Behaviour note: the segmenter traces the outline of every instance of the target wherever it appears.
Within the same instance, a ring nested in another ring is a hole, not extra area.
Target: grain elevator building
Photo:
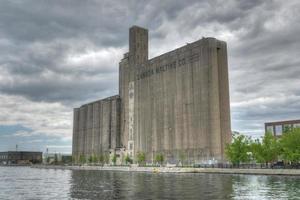
[[[76,161],[81,157],[98,156],[117,154],[120,164],[124,159],[124,155],[128,155],[135,161],[138,153],[145,153],[146,163],[153,163],[157,154],[163,155],[165,162],[172,163],[184,162],[191,163],[224,162],[224,152],[225,144],[231,141],[229,90],[227,55],[226,43],[213,38],[204,38],[154,58],[148,59],[148,30],[133,25],[129,31],[129,52],[125,54],[119,65],[119,95],[93,102],[74,109],[73,142],[73,155]]]

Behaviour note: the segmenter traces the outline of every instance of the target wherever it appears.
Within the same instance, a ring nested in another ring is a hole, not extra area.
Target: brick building
[[[283,121],[269,122],[265,123],[265,131],[266,133],[269,132],[273,134],[274,136],[279,137],[285,132],[283,131],[293,128],[300,128],[300,120],[289,120],[287,121]]]

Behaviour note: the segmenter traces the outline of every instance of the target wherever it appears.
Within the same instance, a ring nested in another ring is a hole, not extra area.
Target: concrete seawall
[[[95,170],[112,171],[135,172],[140,172],[163,173],[208,173],[231,174],[237,174],[260,175],[283,175],[296,176],[300,176],[300,170],[294,169],[239,169],[229,168],[231,169],[225,168],[189,168],[167,167],[140,167],[118,166],[64,166],[42,165],[34,165],[33,168],[46,169],[50,169],[73,170]]]

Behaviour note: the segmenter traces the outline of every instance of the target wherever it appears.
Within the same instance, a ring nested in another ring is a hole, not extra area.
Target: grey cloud
[[[82,1],[61,0],[47,1],[30,1],[2,1],[0,9],[0,70],[6,73],[5,77],[0,78],[0,91],[5,94],[22,96],[35,102],[58,102],[69,105],[79,104],[117,93],[118,77],[118,62],[122,54],[126,52],[128,40],[128,28],[134,24],[149,28],[151,52],[155,55],[166,50],[171,50],[190,41],[206,36],[216,37],[227,41],[228,46],[233,129],[263,131],[263,122],[274,119],[299,118],[299,109],[300,91],[295,85],[299,84],[300,68],[299,46],[300,24],[300,5],[298,1],[261,0],[223,1],[218,0],[208,1],[193,0],[189,1],[161,1],[157,0],[149,1],[98,1],[94,0]]]
[[[74,76],[70,79],[58,76],[47,79],[47,77],[36,77],[35,79],[33,75],[30,79],[25,80],[20,77],[15,79],[13,85],[1,85],[1,91],[7,94],[15,95],[16,94],[24,96],[34,101],[46,101],[53,102],[58,101],[62,102],[79,101],[79,100],[83,101],[86,99],[95,98],[99,98],[101,95],[100,94],[108,90],[115,92],[117,87],[116,81],[112,81],[118,78],[113,75],[110,76],[105,77],[104,76],[102,80],[98,79],[91,80],[80,77],[79,76],[77,80]]]
[[[50,41],[59,38],[63,39],[74,38],[90,38],[93,42],[97,42],[98,45],[104,43],[112,45],[113,44],[119,45],[123,41],[124,37],[120,30],[123,26],[123,20],[126,20],[127,10],[123,8],[124,4],[119,4],[112,6],[110,1],[68,1],[1,1],[0,16],[1,20],[0,25],[6,28],[1,31],[1,35],[21,42],[44,41]],[[111,36],[113,34],[119,35],[117,37]],[[106,8],[110,6],[110,10]],[[109,22],[113,20],[113,24]]]

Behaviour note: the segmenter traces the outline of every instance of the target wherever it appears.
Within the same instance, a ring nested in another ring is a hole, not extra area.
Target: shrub
[[[116,165],[117,157],[115,153],[112,158],[113,165]]]
[[[163,154],[157,154],[155,157],[155,161],[160,164],[162,164],[164,160],[164,158]]]
[[[133,162],[131,158],[130,158],[128,154],[127,154],[125,158],[125,163],[128,164],[132,164]]]
[[[145,162],[146,158],[145,157],[145,153],[143,152],[138,152],[137,155],[137,160],[138,164],[141,164]]]

